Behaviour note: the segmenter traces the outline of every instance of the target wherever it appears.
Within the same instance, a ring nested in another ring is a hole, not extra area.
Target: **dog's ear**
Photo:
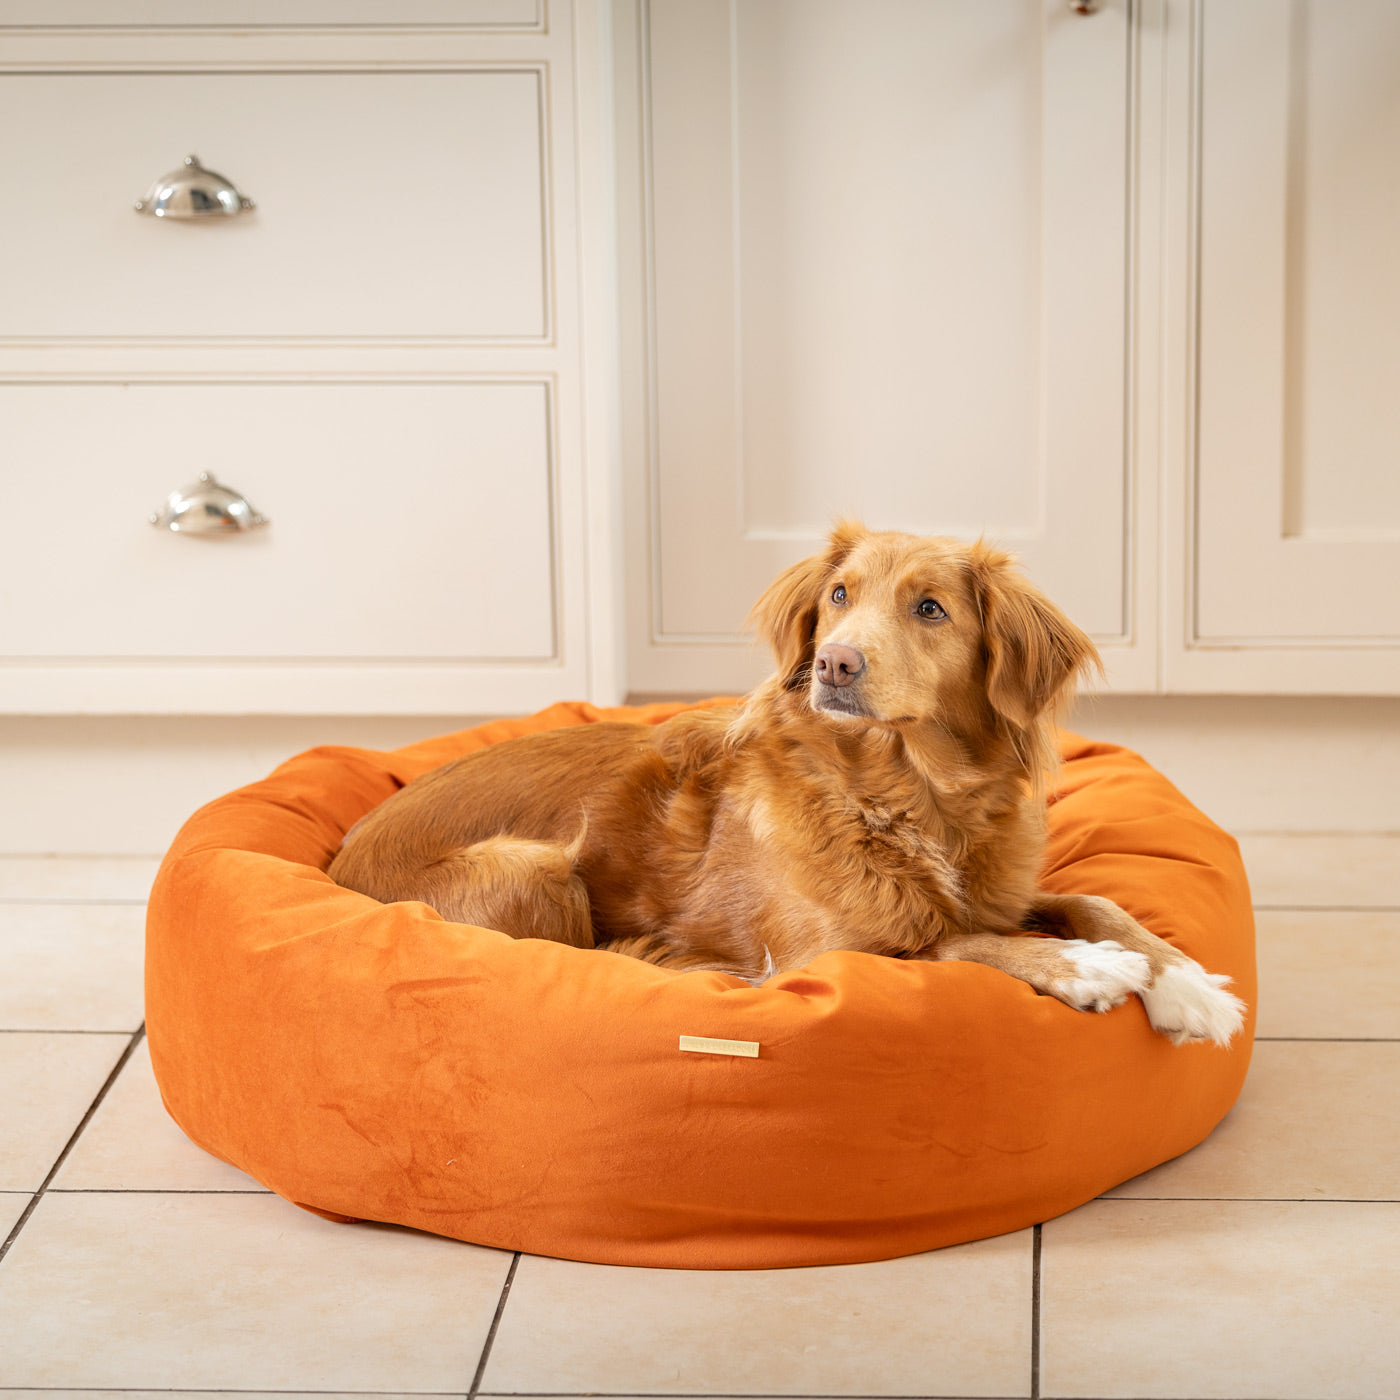
[[[817,613],[832,573],[868,532],[857,522],[843,519],[834,528],[824,551],[800,561],[782,572],[756,602],[749,615],[749,624],[774,653],[778,664],[778,674],[785,687],[798,683],[802,671],[811,664]]]
[[[972,551],[972,569],[981,612],[987,663],[987,694],[995,711],[1023,730],[1068,697],[1079,677],[1091,671],[1103,672],[1102,661],[1090,638],[1020,573],[1011,555],[979,544]]]

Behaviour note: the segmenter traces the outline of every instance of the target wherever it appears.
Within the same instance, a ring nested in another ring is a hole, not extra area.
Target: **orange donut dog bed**
[[[169,1112],[194,1141],[295,1203],[331,1217],[394,1222],[490,1246],[623,1265],[743,1269],[875,1260],[1011,1231],[1059,1214],[1201,1142],[1235,1102],[1250,1060],[1255,989],[1251,900],[1235,843],[1134,753],[1067,735],[1051,815],[1045,889],[1106,895],[1207,967],[1230,975],[1252,1014],[1232,1046],[1174,1045],[1152,1031],[1137,997],[1103,1016],[1077,1012],[1002,973],[968,962],[925,963],[838,951],[756,988],[724,973],[676,973],[621,956],[449,923],[421,903],[385,905],[334,885],[323,872],[348,827],[402,784],[459,754],[533,730],[617,718],[657,724],[683,706],[608,711],[566,703],[524,720],[500,722],[389,753],[321,747],[290,760],[267,779],[217,800],[189,819],[164,861],[148,905],[147,1012],[152,1061]],[[758,1043],[758,1057],[681,1051],[682,1035]]]

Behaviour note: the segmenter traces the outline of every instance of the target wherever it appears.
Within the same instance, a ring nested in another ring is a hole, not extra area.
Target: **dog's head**
[[[755,604],[751,620],[778,657],[778,680],[785,690],[804,692],[812,710],[840,724],[888,724],[934,718],[964,733],[993,721],[1015,733],[1035,729],[1073,689],[1079,675],[1101,664],[1091,640],[1021,574],[1012,556],[986,545],[871,531],[849,520],[838,524],[823,551],[788,568]]]

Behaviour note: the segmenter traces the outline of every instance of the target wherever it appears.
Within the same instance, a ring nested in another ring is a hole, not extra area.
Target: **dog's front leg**
[[[1031,937],[1012,934],[980,933],[946,935],[921,957],[939,961],[969,961],[987,965],[1025,982],[1042,994],[1050,995],[1077,1010],[1103,1012],[1125,1001],[1130,994],[1142,992],[1150,983],[1151,975],[1148,959],[1113,942]]]
[[[1231,979],[1226,975],[1209,973],[1200,964],[1142,926],[1114,902],[1101,896],[1059,895],[1040,892],[1027,915],[1030,927],[1078,942],[1125,948],[1145,959],[1150,970],[1148,984],[1139,990],[1153,1028],[1176,1044],[1207,1040],[1226,1046],[1243,1024],[1245,1004],[1225,989]]]

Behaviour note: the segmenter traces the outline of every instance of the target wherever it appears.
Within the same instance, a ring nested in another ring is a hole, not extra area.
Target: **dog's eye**
[[[838,605],[844,605],[847,600],[847,595],[846,590],[843,585],[838,585],[833,591],[831,598],[832,602]]]
[[[930,598],[926,598],[919,603],[917,611],[924,619],[935,620],[946,618],[947,614],[938,602]]]

